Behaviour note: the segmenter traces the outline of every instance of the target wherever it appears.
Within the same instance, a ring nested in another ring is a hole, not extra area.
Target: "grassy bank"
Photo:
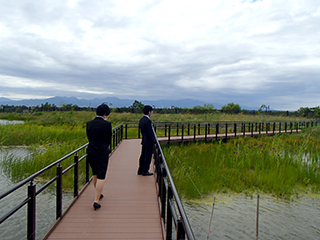
[[[237,114],[212,113],[208,114],[164,114],[154,113],[151,118],[153,122],[159,122],[204,121],[305,121],[307,118],[299,117],[273,116],[272,115],[260,114],[253,115]],[[89,111],[60,111],[58,112],[45,112],[23,113],[0,113],[0,119],[13,120],[20,120],[34,124],[42,125],[66,124],[75,126],[84,124],[95,116],[95,112]],[[141,113],[114,113],[112,112],[109,117],[109,121],[115,126],[120,123],[125,122],[138,122],[143,114]]]
[[[7,156],[1,164],[2,168],[6,174],[16,181],[20,180],[36,172],[51,163],[59,159],[87,142],[85,130],[86,122],[95,117],[95,112],[85,111],[80,112],[74,111],[67,112],[45,112],[23,113],[0,113],[0,119],[15,120],[22,120],[26,122],[21,125],[0,125],[0,146],[14,146],[25,145],[32,149],[35,153],[30,157],[28,157],[22,161],[11,156]],[[213,114],[153,114],[151,118],[154,122],[197,121],[300,121],[305,121],[305,118],[289,118],[281,116],[230,114],[215,113]],[[201,150],[202,145],[183,146],[182,149],[176,148],[166,149],[168,155],[178,156],[186,151],[190,155],[198,156],[200,150],[217,156],[221,153],[222,163],[227,162],[228,155],[224,156],[226,152],[225,147],[230,147],[229,151],[238,152],[226,144],[214,144],[206,150]],[[182,179],[186,173],[193,175],[201,174],[205,169],[194,172],[199,166],[192,160],[188,163],[183,163],[184,157],[181,155],[181,159],[176,160],[176,164],[182,164],[182,168],[175,164],[173,159],[170,160],[175,173],[175,176]],[[123,122],[138,122],[143,114],[131,113],[111,113],[108,120],[115,126]],[[213,187],[205,187],[200,180],[196,185],[201,187],[202,191],[206,193],[219,188]],[[205,158],[201,159],[208,165],[207,168],[211,168],[219,162],[217,158],[212,165],[212,159],[208,156],[208,162]],[[219,191],[225,191],[233,181],[226,177],[225,181]],[[225,169],[220,171],[220,176],[227,176],[235,171],[235,169]],[[128,138],[137,137],[137,129],[128,129]],[[181,190],[186,196],[193,197],[197,195],[196,193],[189,193],[182,186]],[[245,138],[243,143],[232,143],[233,147],[241,147],[247,143],[248,138]],[[236,183],[236,191],[243,191],[246,187],[240,184]],[[237,160],[242,163],[239,153],[231,156]],[[211,183],[214,179],[208,173],[208,179],[202,181]],[[196,168],[190,167],[190,172],[182,172],[189,169],[189,166],[197,166]],[[250,186],[246,188],[252,191],[256,188]],[[250,178],[245,174],[240,178]],[[68,181],[63,181],[66,185],[73,180]],[[281,191],[277,190],[277,194],[282,195]],[[215,147],[218,147],[217,151],[212,152]],[[256,146],[252,142],[249,146]],[[249,173],[257,171],[250,170]]]
[[[320,193],[320,187],[319,156],[320,150],[320,128],[318,127],[296,134],[284,134],[270,137],[266,136],[262,136],[258,138],[247,137],[229,140],[225,143],[220,142],[177,145],[163,148],[164,153],[172,174],[179,193],[186,198],[199,198],[212,193],[226,193],[231,192],[251,195],[255,193],[265,193],[280,197],[288,198],[295,195],[310,193]]]

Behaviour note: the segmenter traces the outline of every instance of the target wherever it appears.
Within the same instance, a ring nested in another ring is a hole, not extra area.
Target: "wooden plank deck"
[[[102,207],[94,211],[93,207],[94,193],[94,188],[92,183],[88,186],[47,239],[53,240],[62,239],[138,239],[159,240],[163,238],[155,180],[154,176],[137,176],[137,170],[141,148],[140,139],[132,139],[130,140],[124,140],[111,156],[103,191],[104,197],[100,202]],[[153,167],[149,170],[153,173]]]

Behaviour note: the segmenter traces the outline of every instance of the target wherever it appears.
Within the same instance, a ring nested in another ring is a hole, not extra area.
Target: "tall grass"
[[[57,142],[46,144],[41,146],[35,145],[29,147],[33,153],[22,158],[20,157],[15,157],[11,154],[4,156],[0,164],[2,171],[14,182],[18,182],[40,170],[71,152],[70,149],[74,150],[78,148],[84,144],[84,142],[75,141],[67,144],[65,143]],[[73,185],[73,168],[63,178],[63,187],[66,189],[72,189]],[[54,167],[49,170],[42,174],[42,175],[35,179],[37,181],[41,181],[44,179],[49,179],[56,175],[56,167]],[[83,186],[85,179],[85,161],[82,161],[79,166],[81,175],[79,176],[80,182]],[[61,163],[61,166],[65,169],[73,163],[73,157],[70,157]],[[83,156],[85,153],[85,149],[78,153],[79,156]]]
[[[319,193],[320,189],[319,155],[320,145],[320,127],[306,130],[303,133],[285,134],[273,136],[261,136],[257,138],[246,137],[229,140],[225,144],[221,141],[217,142],[176,145],[169,148],[164,145],[163,149],[165,156],[180,194],[187,198],[198,198],[204,195],[214,192],[218,192],[222,193],[231,192],[242,193],[250,195],[257,192],[271,194],[278,197],[290,198],[290,196],[297,195],[308,192]]]
[[[305,121],[307,118],[297,117],[276,116],[261,114],[252,115],[238,114],[212,113],[204,114],[165,114],[153,113],[150,119],[154,122],[170,122],[193,121],[291,121]],[[55,112],[45,112],[23,113],[0,113],[0,119],[15,120],[22,120],[33,124],[44,125],[64,124],[75,125],[82,125],[96,116],[94,111],[57,111]],[[119,113],[111,112],[108,120],[112,122],[115,125],[124,122],[138,122],[143,115],[143,113]]]
[[[53,125],[47,126],[25,123],[26,124],[10,125],[0,125],[0,146],[3,145],[11,146],[14,145],[25,145],[38,144],[43,145],[48,143],[57,142],[72,142],[78,139],[82,139],[86,138],[85,127],[81,126],[59,125]]]
[[[96,116],[95,112],[89,111],[71,111],[67,112],[45,112],[23,113],[0,113],[0,119],[17,120],[22,120],[26,123],[19,125],[0,125],[0,146],[11,146],[26,145],[34,150],[34,154],[22,160],[13,158],[8,156],[1,164],[6,174],[16,181],[20,180],[38,171],[42,168],[66,155],[68,153],[76,149],[87,142],[86,135],[86,122],[92,119]],[[192,121],[239,121],[243,120],[254,121],[266,120],[264,121],[280,121],[288,120],[289,118],[278,116],[245,115],[241,114],[234,115],[222,114],[155,114],[150,118],[155,122]],[[112,112],[108,119],[114,127],[123,122],[137,122],[144,114],[132,113],[116,113]],[[137,129],[128,129],[128,138],[138,138]],[[304,120],[300,118],[294,119],[290,118],[290,120]],[[70,181],[63,181],[65,183]]]

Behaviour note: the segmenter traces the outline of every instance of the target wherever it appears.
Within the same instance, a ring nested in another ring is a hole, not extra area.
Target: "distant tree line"
[[[205,104],[202,106],[197,105],[191,108],[184,108],[173,106],[169,108],[157,108],[153,106],[155,113],[166,114],[183,114],[187,113],[192,114],[220,113],[233,114],[248,114],[252,115],[259,114],[265,114],[277,116],[302,116],[308,118],[320,118],[320,106],[311,108],[305,107],[307,108],[302,107],[296,111],[271,111],[269,106],[262,104],[259,110],[251,110],[241,109],[240,105],[232,102],[225,105],[220,108],[222,109],[217,109],[211,104]],[[16,112],[20,113],[24,112],[28,112],[57,111],[95,111],[96,108],[90,107],[81,107],[75,104],[67,104],[62,102],[59,106],[45,102],[47,103],[35,106],[27,106],[23,105],[19,106],[10,105],[0,105],[0,112]],[[137,113],[141,113],[144,106],[141,102],[135,100],[131,106],[125,107],[112,107],[112,103],[108,104],[112,110],[112,112],[116,112],[120,113],[124,112]]]

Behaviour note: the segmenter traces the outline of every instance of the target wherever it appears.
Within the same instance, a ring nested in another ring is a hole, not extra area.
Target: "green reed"
[[[18,182],[44,168],[71,152],[70,149],[74,150],[82,146],[85,143],[81,141],[74,141],[74,142],[66,144],[59,142],[48,143],[42,146],[30,146],[29,149],[31,149],[33,153],[23,158],[19,157],[15,157],[11,154],[4,156],[0,164],[1,169],[6,175],[10,177],[13,182]],[[63,180],[63,187],[67,189],[73,189],[73,168],[69,172],[64,175]],[[55,176],[57,171],[55,166],[38,177],[34,180],[41,182],[44,179],[49,179]],[[78,172],[82,175],[79,176],[80,182],[83,186],[85,179],[85,160],[79,163],[79,168],[82,169]],[[67,159],[61,162],[62,169],[65,169],[73,163],[73,155]],[[85,148],[84,150],[79,151],[78,155],[82,157],[85,153]]]
[[[3,145],[11,146],[14,145],[24,145],[39,144],[41,145],[55,141],[62,142],[71,142],[75,139],[83,139],[86,137],[85,132],[85,128],[82,126],[58,125],[51,125],[47,126],[25,123],[26,124],[8,125],[0,125],[0,146]]]
[[[6,174],[16,181],[20,180],[38,171],[49,164],[59,159],[87,142],[86,135],[86,122],[92,119],[97,115],[92,111],[70,111],[68,112],[45,112],[23,113],[0,113],[0,119],[17,120],[22,120],[26,123],[15,125],[0,125],[0,146],[12,146],[25,145],[34,150],[34,154],[22,160],[18,159],[8,155],[1,163],[1,167]],[[160,114],[154,113],[151,118],[153,122],[193,121],[229,121],[240,120],[257,121],[262,120],[262,116],[257,115],[253,116],[240,114],[235,115],[221,114]],[[112,112],[108,119],[114,127],[123,122],[133,122],[137,123],[144,114],[132,113],[116,113]],[[289,118],[278,116],[263,116],[263,120],[268,121],[285,120]],[[130,128],[127,133],[129,138],[138,138],[138,133],[137,128]],[[45,179],[56,174],[53,169],[50,176],[41,176]],[[73,182],[72,180],[62,181],[67,185]],[[71,170],[67,175],[73,175]],[[306,182],[310,181],[309,178],[305,178]],[[67,160],[73,162],[73,159]]]
[[[319,193],[320,189],[319,155],[320,151],[320,127],[305,130],[301,133],[286,134],[271,136],[261,136],[257,138],[246,137],[228,140],[225,144],[221,141],[218,142],[174,145],[168,148],[164,146],[163,150],[175,182],[180,194],[187,198],[198,198],[204,195],[214,192],[218,192],[222,193],[231,192],[242,193],[251,195],[257,192],[270,194],[279,197],[283,197],[287,198],[291,196],[303,193]]]

